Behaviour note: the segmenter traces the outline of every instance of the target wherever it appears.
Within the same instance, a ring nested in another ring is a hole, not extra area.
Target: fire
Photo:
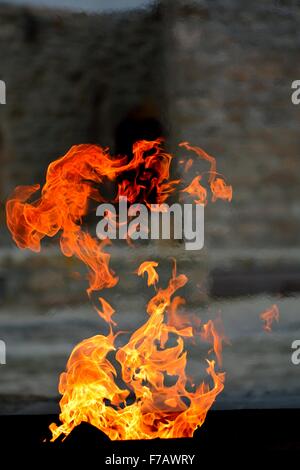
[[[206,204],[207,202],[207,189],[200,184],[201,179],[201,175],[197,175],[190,184],[184,189],[181,191],[189,193],[193,198],[194,196],[194,202],[200,204]]]
[[[214,371],[214,361],[208,361],[207,373],[211,377],[213,385],[210,389],[208,385],[201,384],[192,391],[187,391],[189,382],[185,372],[187,361],[183,338],[192,334],[187,328],[178,329],[164,318],[168,318],[172,295],[188,281],[185,275],[177,275],[175,270],[166,289],[159,288],[146,307],[150,319],[133,334],[127,344],[119,348],[115,347],[115,335],[111,334],[106,337],[99,335],[84,341],[75,348],[67,364],[67,371],[61,375],[59,389],[63,397],[61,401],[61,426],[51,425],[54,440],[61,434],[67,435],[82,421],[89,422],[105,433],[113,440],[189,437],[202,422],[218,394],[224,389],[224,373]],[[121,365],[123,386],[116,385],[115,378],[118,372],[106,356],[114,350],[116,360]],[[166,347],[170,334],[176,335],[176,346]],[[177,378],[173,386],[165,386],[166,376]],[[135,399],[131,404],[131,393]],[[215,344],[217,351],[220,346]],[[203,325],[204,332],[207,325]]]
[[[203,327],[203,331],[201,334],[202,339],[206,341],[211,343],[213,347],[212,349],[215,353],[220,367],[222,364],[222,343],[228,341],[223,331],[222,323],[219,317],[216,321],[209,320]]]
[[[274,321],[279,322],[279,310],[276,304],[275,304],[270,308],[261,313],[260,317],[261,319],[264,323],[263,329],[267,332],[271,332],[272,330],[272,325]]]
[[[66,372],[61,374],[59,385],[61,414],[61,425],[51,424],[52,441],[61,435],[66,436],[82,422],[88,422],[107,434],[112,440],[190,437],[198,426],[202,425],[208,411],[224,387],[225,373],[215,370],[215,360],[207,360],[207,381],[196,386],[186,374],[187,356],[185,345],[188,340],[208,342],[220,368],[222,361],[222,347],[225,337],[218,321],[210,320],[203,325],[199,317],[181,313],[180,309],[186,301],[175,293],[188,282],[187,275],[177,273],[176,262],[166,288],[159,286],[158,262],[145,260],[137,269],[138,276],[146,275],[149,288],[154,287],[154,293],[147,305],[148,320],[139,328],[133,332],[128,342],[120,347],[116,347],[116,338],[122,334],[114,329],[118,326],[113,318],[116,310],[102,297],[98,297],[98,304],[94,306],[99,316],[105,320],[109,327],[108,336],[97,335],[83,341],[75,347],[67,363]],[[207,204],[208,190],[200,184],[202,175],[197,175],[187,187],[180,189],[181,180],[170,180],[170,167],[173,157],[162,149],[162,140],[151,141],[141,141],[134,144],[133,157],[129,162],[126,157],[112,157],[107,150],[94,145],[80,145],[72,147],[66,155],[51,163],[48,168],[45,183],[38,198],[39,185],[18,187],[6,204],[7,222],[13,238],[19,248],[40,251],[42,238],[60,234],[60,245],[62,253],[67,257],[76,256],[88,267],[88,296],[94,300],[93,292],[114,287],[120,281],[110,266],[110,255],[104,250],[110,242],[106,240],[99,241],[83,229],[83,218],[88,212],[91,201],[106,202],[102,187],[106,180],[115,182],[116,193],[112,201],[117,203],[122,197],[127,197],[128,203],[163,204],[174,191],[184,191],[194,198],[196,203]],[[218,199],[231,200],[232,190],[217,173],[215,159],[199,148],[183,142],[182,146],[210,164],[209,181],[212,202]],[[117,362],[122,371],[119,377],[116,368]],[[172,386],[166,382],[172,376]],[[191,167],[192,163],[189,159],[187,167]]]
[[[157,283],[159,279],[159,277],[156,270],[154,269],[158,266],[158,262],[148,261],[144,261],[140,266],[137,271],[138,276],[143,276],[145,272],[148,274],[148,280],[147,285],[149,286]]]
[[[188,150],[193,151],[196,155],[210,163],[209,178],[209,183],[212,195],[212,202],[214,202],[218,199],[226,200],[230,202],[232,199],[232,186],[226,184],[222,176],[217,177],[218,174],[216,170],[216,162],[215,158],[206,153],[205,151],[198,147],[194,147],[187,143],[188,142],[184,142],[179,145],[185,148]],[[194,198],[194,202],[200,204],[207,204],[207,190],[200,182],[202,179],[202,175],[197,175],[189,185],[181,191],[191,194],[190,195]],[[189,170],[193,163],[193,159],[189,159],[185,166],[185,171]]]
[[[100,297],[98,299],[101,305],[102,309],[103,310],[101,310],[95,306],[95,309],[99,315],[101,317],[108,323],[110,323],[115,326],[116,326],[116,323],[112,320],[112,316],[115,312],[115,311],[112,307],[104,298]]]

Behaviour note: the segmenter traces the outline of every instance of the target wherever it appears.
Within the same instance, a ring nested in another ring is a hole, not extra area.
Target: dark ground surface
[[[57,468],[61,468],[62,461],[66,458],[69,464],[77,462],[82,458],[88,463],[92,459],[96,458],[94,468],[109,468],[114,465],[105,464],[107,457],[117,456],[121,457],[128,456],[140,457],[139,463],[135,468],[148,468],[151,454],[169,455],[182,454],[195,455],[192,466],[201,468],[203,463],[208,461],[212,464],[223,459],[227,462],[226,466],[238,464],[240,468],[244,468],[249,459],[269,461],[283,455],[285,463],[298,464],[300,455],[300,409],[295,410],[258,410],[210,411],[205,422],[201,429],[197,430],[192,439],[180,439],[141,441],[125,441],[112,442],[95,428],[87,424],[82,424],[63,442],[43,442],[45,438],[49,439],[48,425],[57,419],[56,415],[16,416],[0,416],[0,431],[1,453],[9,452],[11,462],[20,459],[24,468],[38,464],[38,468],[44,468],[43,462],[50,463],[52,456]],[[126,464],[117,466],[121,468],[134,468]],[[174,465],[164,464],[167,468]],[[174,467],[185,466],[179,464]],[[151,467],[158,464],[153,463]]]

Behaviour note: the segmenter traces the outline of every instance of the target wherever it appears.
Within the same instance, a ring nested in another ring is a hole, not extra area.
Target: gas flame
[[[263,329],[267,332],[271,332],[272,330],[272,325],[274,321],[279,322],[279,311],[278,306],[275,304],[268,309],[261,313],[260,317],[263,322],[264,322]]]
[[[215,372],[214,361],[208,361],[207,372],[213,383],[212,387],[202,383],[192,391],[188,390],[189,381],[186,375],[187,354],[184,350],[183,336],[188,336],[187,329],[178,329],[164,320],[165,314],[168,318],[172,295],[188,281],[185,275],[177,275],[175,270],[166,289],[159,288],[156,294],[149,301],[147,307],[149,318],[145,324],[133,333],[128,343],[117,349],[115,345],[115,337],[112,333],[106,337],[99,335],[84,341],[75,348],[67,364],[67,371],[61,375],[59,389],[63,397],[60,403],[61,409],[60,418],[63,424],[59,426],[52,424],[50,428],[53,434],[53,441],[61,434],[68,435],[72,429],[83,421],[91,423],[109,436],[112,440],[190,437],[198,426],[202,424],[209,409],[224,386],[224,373]],[[116,385],[115,378],[118,372],[106,356],[114,350],[116,360],[121,365],[123,387]],[[167,343],[171,334],[176,335],[176,345],[167,347]],[[165,385],[166,376],[177,378],[175,384],[170,386]],[[221,339],[215,336],[214,341],[215,352],[218,353]],[[135,400],[130,404],[131,393]],[[202,329],[206,331],[207,324]]]
[[[62,395],[60,420],[62,425],[50,425],[53,441],[61,435],[66,436],[83,421],[92,424],[109,436],[112,440],[184,437],[192,436],[195,429],[203,424],[207,413],[219,393],[223,390],[225,374],[215,370],[215,360],[207,360],[207,373],[211,384],[203,383],[197,386],[186,376],[187,354],[184,342],[198,338],[209,343],[220,367],[222,359],[222,344],[225,338],[218,321],[210,320],[203,325],[197,316],[180,314],[179,309],[186,302],[182,297],[173,295],[189,281],[184,274],[177,275],[176,262],[166,288],[159,287],[158,263],[154,261],[144,261],[135,272],[140,276],[147,274],[147,284],[156,290],[147,305],[148,320],[132,334],[128,342],[120,347],[116,347],[116,338],[122,333],[113,331],[117,325],[112,318],[116,310],[102,297],[98,297],[98,305],[94,305],[98,315],[106,321],[109,327],[108,336],[98,335],[83,341],[75,347],[60,378],[59,391]],[[40,252],[42,238],[60,234],[60,248],[66,257],[76,256],[88,267],[88,296],[93,299],[92,292],[114,287],[118,282],[118,278],[110,267],[110,255],[104,250],[110,242],[106,239],[100,242],[83,229],[83,218],[88,212],[91,201],[101,202],[106,201],[102,189],[106,180],[115,182],[117,190],[112,202],[118,202],[121,197],[127,197],[128,203],[163,204],[174,191],[183,191],[195,198],[197,203],[206,204],[208,191],[200,182],[202,175],[198,175],[185,189],[180,189],[181,180],[170,180],[170,166],[173,157],[162,149],[162,140],[135,142],[133,149],[133,157],[130,161],[125,157],[112,157],[107,150],[94,145],[80,145],[72,147],[67,154],[49,165],[46,176],[46,181],[38,198],[39,185],[18,187],[6,204],[7,224],[18,247]],[[231,200],[232,190],[217,173],[215,159],[199,148],[185,143],[180,145],[210,163],[209,180],[212,201],[218,199]],[[115,363],[122,368],[119,378]],[[172,385],[167,384],[167,377],[173,377]],[[186,168],[193,165],[189,159]]]

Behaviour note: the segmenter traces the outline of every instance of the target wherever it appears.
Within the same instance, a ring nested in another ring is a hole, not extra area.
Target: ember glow
[[[117,347],[115,338],[120,337],[114,317],[115,310],[103,297],[99,297],[95,308],[98,314],[109,325],[109,333],[105,336],[100,334],[84,340],[75,347],[60,378],[59,391],[62,395],[60,425],[54,423],[50,426],[53,440],[67,435],[82,422],[88,422],[102,431],[113,440],[191,437],[197,427],[202,425],[208,411],[224,387],[224,373],[215,369],[215,360],[207,360],[207,381],[196,385],[186,372],[187,360],[186,342],[198,339],[208,344],[208,354],[213,353],[220,368],[222,359],[222,344],[225,338],[218,321],[210,320],[203,325],[198,316],[182,314],[180,310],[186,301],[176,293],[189,281],[185,274],[178,274],[175,260],[169,281],[165,287],[159,285],[159,264],[154,260],[145,260],[136,270],[136,275],[144,277],[152,294],[146,308],[148,316],[143,325],[133,332],[128,342]],[[129,204],[140,203],[148,205],[165,203],[171,193],[187,193],[197,204],[206,204],[211,192],[211,200],[222,199],[229,202],[232,196],[232,189],[216,171],[216,160],[197,147],[192,147],[186,143],[181,144],[187,152],[209,164],[207,188],[203,186],[205,175],[197,174],[191,184],[178,180],[170,180],[170,167],[173,157],[162,150],[162,140],[137,142],[133,148],[133,157],[130,161],[125,157],[112,157],[107,150],[94,145],[73,146],[67,154],[49,165],[46,176],[46,181],[38,198],[39,185],[17,187],[6,206],[8,226],[18,247],[40,252],[41,239],[60,233],[60,248],[66,257],[76,256],[87,266],[89,283],[87,292],[92,301],[92,292],[115,287],[119,280],[110,267],[110,256],[105,250],[109,240],[99,241],[82,228],[83,218],[88,212],[91,201],[118,203],[121,197],[126,197]],[[117,189],[113,201],[106,201],[102,189],[106,180],[113,181]],[[111,358],[111,354],[120,367],[120,377]],[[168,378],[173,377],[171,386],[166,383]]]

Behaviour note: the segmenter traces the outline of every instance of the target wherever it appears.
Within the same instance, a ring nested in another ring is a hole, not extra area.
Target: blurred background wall
[[[240,310],[251,312],[253,332],[261,328],[256,319],[260,310],[269,305],[269,299],[288,303],[287,309],[291,315],[286,336],[278,338],[278,348],[285,352],[276,358],[285,371],[291,335],[298,323],[296,316],[296,299],[300,289],[299,246],[300,215],[299,130],[300,110],[291,103],[291,82],[300,78],[299,47],[300,5],[294,0],[265,0],[258,2],[235,0],[197,1],[163,0],[142,8],[90,14],[48,7],[35,7],[0,3],[0,78],[7,84],[7,104],[0,107],[0,195],[1,199],[0,268],[1,335],[11,338],[12,346],[10,365],[5,366],[2,394],[31,395],[53,396],[56,370],[62,369],[68,352],[84,335],[95,334],[94,323],[80,324],[81,306],[86,303],[85,280],[74,280],[74,273],[81,269],[76,260],[63,258],[53,245],[39,255],[16,250],[5,227],[4,210],[5,199],[16,185],[43,182],[46,168],[50,161],[62,155],[74,144],[91,142],[110,147],[113,152],[127,153],[136,139],[165,136],[167,149],[178,153],[177,144],[186,140],[203,148],[217,158],[218,168],[235,190],[231,205],[218,202],[205,208],[206,238],[204,252],[187,256],[178,247],[178,257],[183,256],[193,275],[198,277],[211,301],[236,318]],[[284,389],[281,374],[277,371],[277,383],[272,372],[261,378],[260,389],[264,398],[271,376],[276,383],[272,392],[276,399]],[[43,331],[51,325],[60,331],[53,340],[52,332],[45,339]],[[71,334],[67,325],[70,305],[75,316]],[[254,384],[251,380],[243,383],[245,398]],[[127,256],[119,250],[116,257],[120,267]],[[46,356],[53,341],[58,356]],[[21,344],[27,349],[30,362],[23,360]],[[42,357],[48,357],[46,371],[41,372]],[[299,386],[294,386],[289,403],[293,403]],[[242,365],[235,383],[241,388]],[[35,346],[27,346],[33,335],[39,341]],[[36,316],[36,312],[46,314],[48,323]],[[288,383],[296,383],[293,369]],[[33,385],[30,371],[38,378]],[[255,339],[251,346],[259,349]],[[238,404],[248,402],[239,397]],[[64,316],[58,310],[67,308]],[[133,300],[130,309],[137,309]],[[236,336],[242,331],[236,326]]]
[[[217,156],[220,171],[229,176],[236,193],[232,208],[215,204],[208,228],[210,241],[214,247],[241,249],[297,247],[299,226],[299,177],[297,169],[299,111],[291,102],[291,80],[299,75],[298,49],[299,45],[298,29],[299,11],[295,2],[277,2],[265,0],[258,4],[234,0],[209,3],[200,0],[195,2],[163,1],[147,9],[91,15],[33,8],[1,6],[1,76],[7,83],[9,99],[7,105],[0,108],[1,116],[0,142],[3,165],[1,192],[5,197],[16,184],[26,184],[43,180],[45,168],[50,161],[63,154],[75,143],[94,142],[111,147],[113,151],[125,151],[139,135],[153,136],[163,133],[170,149],[175,150],[177,143],[185,139]],[[239,229],[230,230],[233,224]]]

